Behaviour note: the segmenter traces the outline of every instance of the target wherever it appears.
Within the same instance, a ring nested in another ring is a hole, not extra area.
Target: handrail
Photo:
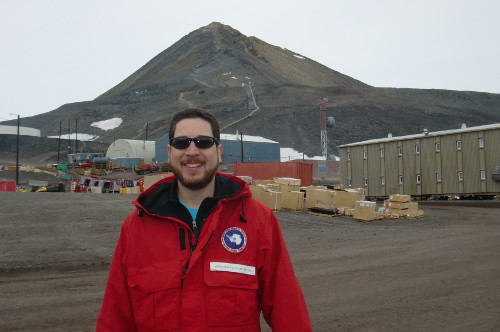
[[[253,101],[253,105],[255,106],[255,109],[253,110],[247,115],[242,118],[235,121],[221,128],[221,130],[225,129],[243,120],[253,116],[253,114],[260,110],[260,108],[256,103],[255,96],[254,96],[251,83],[247,85],[244,83],[243,82],[243,87],[249,87],[252,100],[250,101]]]

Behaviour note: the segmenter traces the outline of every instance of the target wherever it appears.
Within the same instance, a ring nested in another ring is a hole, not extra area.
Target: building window
[[[368,186],[368,179],[366,176],[364,179],[364,185],[365,187]]]
[[[402,156],[403,153],[402,148],[401,146],[398,146],[397,149],[398,156]]]
[[[403,181],[404,179],[402,175],[399,175],[399,184],[403,184]]]
[[[381,176],[380,179],[382,187],[384,184],[385,186],[385,176]]]
[[[347,181],[348,188],[349,187],[353,186],[352,185],[352,179],[348,178]]]
[[[421,174],[417,174],[416,177],[416,182],[417,184],[421,184]]]
[[[436,152],[440,152],[440,142],[436,142],[435,145],[435,150]]]
[[[363,153],[363,159],[367,159],[367,150],[364,150]]]
[[[463,171],[458,171],[457,173],[457,177],[459,182],[463,181]]]
[[[380,151],[380,157],[383,158],[384,158],[384,148],[381,148]]]
[[[420,154],[420,146],[419,145],[415,145],[415,152],[416,154]]]
[[[351,160],[351,153],[349,152],[347,152],[347,160]]]
[[[440,183],[441,181],[441,173],[436,173],[436,182]]]
[[[480,138],[478,139],[479,147],[480,148],[484,148],[484,138]]]
[[[456,143],[456,148],[457,150],[461,150],[462,148],[462,144],[461,140],[457,140]]]
[[[482,180],[486,180],[486,171],[484,170],[480,170],[480,179]]]

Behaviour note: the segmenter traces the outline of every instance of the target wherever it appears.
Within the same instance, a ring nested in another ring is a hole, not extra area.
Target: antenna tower
[[[328,142],[327,135],[326,114],[326,107],[328,100],[327,98],[323,98],[319,103],[320,109],[320,120],[321,142],[321,151],[322,155],[326,160],[327,158],[327,148]]]

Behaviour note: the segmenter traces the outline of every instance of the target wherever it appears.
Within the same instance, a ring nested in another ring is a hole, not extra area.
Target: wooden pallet
[[[281,208],[281,211],[294,212],[303,212],[303,210],[298,210],[285,208]]]
[[[372,220],[366,220],[354,218],[353,219],[359,222],[363,222],[366,223],[374,221]]]
[[[337,216],[338,215],[325,214],[313,212],[310,211],[309,214],[312,215],[326,217],[332,218]]]
[[[329,217],[334,217],[338,216],[338,209],[325,209],[314,207],[312,208],[310,208],[309,214],[314,215]]]

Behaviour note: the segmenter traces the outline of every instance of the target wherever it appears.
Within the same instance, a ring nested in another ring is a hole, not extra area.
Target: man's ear
[[[219,164],[222,163],[222,158],[223,148],[221,144],[220,143],[217,147],[218,158],[218,162]]]
[[[167,153],[168,155],[167,162],[171,163],[170,162],[171,148],[170,144],[167,144]]]

